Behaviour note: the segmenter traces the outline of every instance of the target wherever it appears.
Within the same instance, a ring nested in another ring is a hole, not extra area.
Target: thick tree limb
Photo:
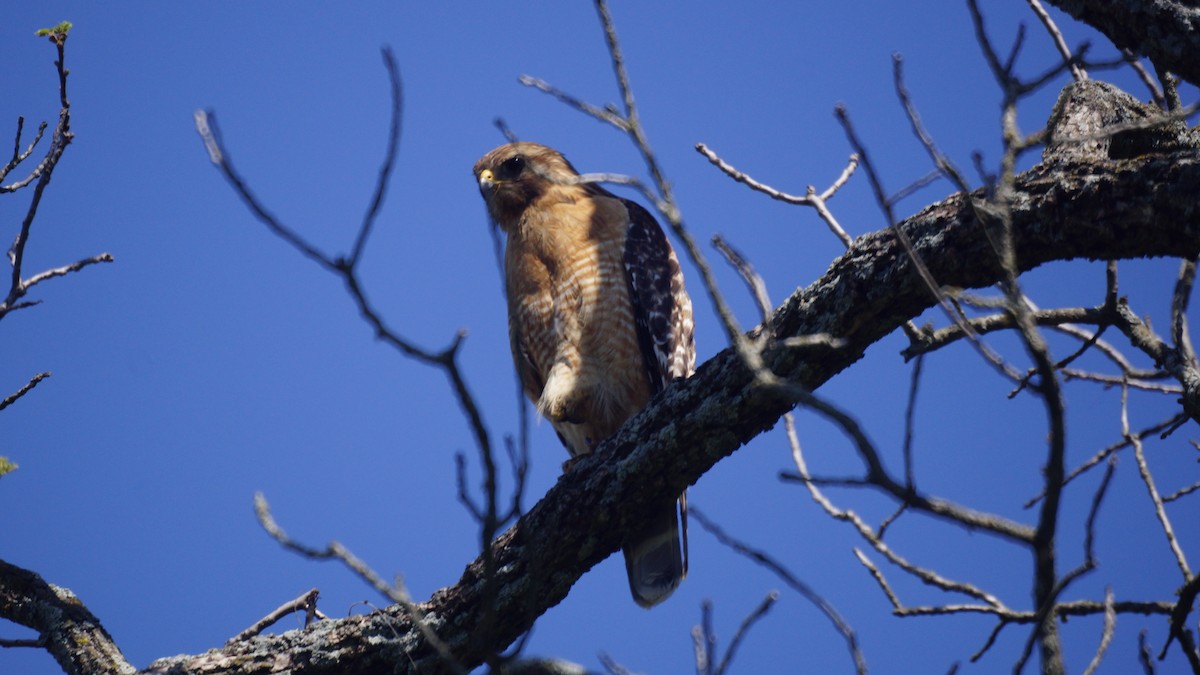
[[[49,584],[34,573],[0,560],[0,615],[40,632],[40,641],[67,674],[116,673],[123,675],[135,672],[98,620],[69,590]]]
[[[1174,73],[1194,84],[1200,84],[1200,63],[1194,56],[1200,53],[1200,10],[1193,2],[1173,0],[1048,0],[1053,4],[1077,19],[1089,24],[1102,32],[1119,48],[1147,56],[1158,66]]]
[[[794,402],[756,385],[739,357],[728,348],[701,366],[694,377],[669,388],[590,456],[580,460],[517,524],[497,538],[491,549],[496,571],[496,620],[485,636],[474,633],[483,613],[483,558],[470,564],[457,584],[437,591],[421,608],[427,621],[463,665],[478,664],[525,632],[537,617],[565,598],[575,580],[620,547],[626,526],[697,480],[723,458],[776,423]],[[1017,179],[1013,215],[1017,259],[1022,272],[1054,260],[1135,258],[1151,256],[1196,257],[1200,248],[1200,154],[1191,150],[1115,161],[1053,162],[1037,166]],[[862,236],[818,281],[796,292],[774,313],[776,339],[822,333],[844,340],[842,349],[768,350],[765,360],[776,374],[813,390],[860,358],[870,346],[936,302],[890,230]],[[438,657],[408,616],[393,606],[377,613],[323,622],[278,636],[260,636],[197,656],[181,656],[157,661],[148,673],[264,673],[286,668],[298,673],[438,672]],[[963,194],[955,194],[900,223],[938,284],[980,288],[997,282],[1004,274],[986,235]]]

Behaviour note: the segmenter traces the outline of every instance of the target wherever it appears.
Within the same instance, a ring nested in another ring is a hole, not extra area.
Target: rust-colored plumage
[[[505,274],[512,353],[525,393],[553,426],[572,457],[588,454],[670,381],[691,375],[695,360],[691,305],[674,252],[654,218],[638,204],[617,197],[595,184],[577,182],[578,174],[559,152],[539,144],[523,142],[501,146],[480,158],[473,170],[491,217],[506,232]],[[667,598],[686,574],[686,518],[681,542],[678,515],[674,505],[628,536],[624,549],[631,590],[637,603],[649,608]]]

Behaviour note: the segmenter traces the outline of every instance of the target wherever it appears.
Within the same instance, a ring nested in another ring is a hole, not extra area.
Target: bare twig
[[[1104,385],[1105,388],[1125,386],[1131,389],[1178,396],[1183,393],[1183,388],[1177,385],[1149,382],[1124,376],[1108,375],[1068,368],[1064,368],[1061,372],[1065,381],[1078,380],[1094,382]],[[1184,421],[1188,418],[1183,416]]]
[[[1143,672],[1147,675],[1155,675],[1155,670],[1152,653],[1146,637],[1147,633],[1146,629],[1142,629],[1138,635],[1138,660],[1143,669]]]
[[[752,626],[768,612],[777,600],[779,595],[777,591],[771,591],[755,609],[745,617],[734,634],[717,668],[713,671],[713,675],[724,675],[727,671],[738,648]]]
[[[1200,653],[1197,649],[1195,639],[1186,625],[1187,619],[1200,592],[1200,576],[1194,576],[1177,591],[1179,598],[1171,613],[1170,629],[1169,637],[1159,655],[1160,660],[1164,657],[1167,649],[1173,640],[1178,640],[1190,665],[1194,672],[1200,672]]]
[[[17,126],[12,157],[6,165],[0,169],[0,182],[4,179],[10,172],[29,157],[42,138],[45,130],[49,127],[46,122],[41,122],[33,140],[28,145],[24,151],[21,150],[21,138],[24,126],[24,117],[18,116]],[[31,175],[19,183],[10,185],[0,185],[0,194],[14,191],[27,184],[37,177],[39,169],[35,169]]]
[[[1111,587],[1106,589],[1105,596],[1105,608],[1103,629],[1100,642],[1093,658],[1085,670],[1083,675],[1091,675],[1099,667],[1110,644],[1115,630],[1116,616],[1113,593]]]
[[[924,359],[924,355],[918,355],[914,364],[905,415],[905,427],[903,445],[903,451],[905,482],[910,489],[915,489],[915,475],[913,463],[913,443],[915,424],[915,413],[917,397]]]
[[[603,652],[599,654],[599,658],[606,671],[612,675],[634,675],[634,673],[614,660],[609,654]]]
[[[703,528],[715,536],[719,542],[771,571],[786,584],[816,606],[830,621],[846,641],[858,673],[867,673],[865,658],[859,648],[856,634],[852,628],[841,616],[833,606],[808,585],[763,551],[751,547],[727,534],[707,517],[703,512],[693,507],[690,512]]]
[[[1188,327],[1187,312],[1196,276],[1196,261],[1192,259],[1186,259],[1181,262],[1175,286],[1172,294],[1171,309],[1171,334],[1173,346],[1183,360],[1196,363],[1196,356],[1190,338]]]
[[[789,385],[777,384],[777,388],[784,390],[800,404],[811,409],[837,424],[851,439],[866,467],[866,476],[856,483],[878,488],[916,510],[974,529],[981,529],[1020,543],[1029,543],[1034,535],[1034,529],[994,514],[981,513],[949,501],[926,495],[899,482],[887,472],[877,450],[854,419],[811,393]],[[834,518],[851,521],[870,542],[879,546],[870,530],[855,513],[838,510],[830,504],[827,510]],[[793,457],[797,464],[798,474],[781,473],[779,478],[811,486],[812,480],[798,453],[798,443],[793,443]],[[818,492],[813,495],[820,504],[824,497]]]
[[[628,134],[629,128],[628,122],[620,114],[608,107],[603,108],[592,105],[566,93],[541,79],[527,75],[521,75],[518,79],[520,84],[534,88],[553,97],[563,103],[597,119],[608,123]]]
[[[386,324],[382,316],[368,301],[357,273],[357,264],[361,258],[366,239],[380,209],[386,190],[386,184],[396,160],[402,109],[402,99],[398,71],[390,50],[384,49],[383,55],[392,90],[392,117],[387,151],[372,200],[356,237],[350,257],[336,257],[325,254],[275,217],[254,195],[243,178],[237,173],[223,144],[213,113],[199,110],[195,114],[196,127],[212,161],[245,203],[264,225],[307,257],[341,278],[364,319],[372,326],[376,335],[406,355],[426,364],[441,368],[446,374],[474,437],[484,469],[483,484],[488,506],[473,512],[480,517],[482,546],[486,558],[490,558],[490,542],[504,522],[497,501],[497,471],[490,438],[480,410],[458,366],[457,354],[466,333],[460,331],[449,346],[439,352],[428,351],[402,337]]]
[[[1010,622],[1002,618],[1002,619],[996,622],[985,641],[978,650],[968,658],[973,663],[978,662],[995,643],[1001,632],[1004,628],[1008,626]]]
[[[1176,500],[1182,497],[1197,491],[1200,490],[1200,482],[1198,482],[1180,489],[1170,495],[1162,498],[1163,503],[1168,503]]]
[[[772,198],[790,204],[812,206],[830,229],[847,248],[851,245],[852,239],[845,231],[827,208],[826,203],[849,179],[858,165],[858,157],[852,153],[846,166],[839,177],[823,192],[817,193],[812,186],[808,186],[807,193],[803,196],[788,194],[756,180],[729,164],[703,143],[697,143],[695,149],[711,163],[732,179]]]
[[[504,137],[508,143],[514,143],[519,141],[518,135],[510,128],[505,120],[501,117],[498,117],[493,120],[493,124]]]
[[[941,152],[924,126],[904,82],[903,73],[903,57],[899,54],[893,54],[893,83],[897,94],[908,118],[914,134],[930,157],[938,171],[949,179],[965,194],[970,194],[971,188],[965,177],[945,154]]]
[[[1122,439],[1104,448],[1070,472],[1064,479],[1064,487],[1084,473],[1118,451],[1132,445],[1130,435],[1124,435]],[[1132,435],[1140,440],[1152,435],[1159,433],[1173,424],[1177,418],[1171,418],[1146,428]],[[1043,494],[1039,494],[1025,502],[1023,508],[1030,508],[1042,499]]]
[[[1141,81],[1145,84],[1156,104],[1163,110],[1169,110],[1168,105],[1164,95],[1154,78],[1144,66],[1136,55],[1130,49],[1120,50],[1125,61],[1136,73]]]
[[[1031,318],[1038,325],[1053,327],[1065,324],[1086,323],[1102,324],[1106,318],[1103,307],[1091,308],[1080,307],[1044,310],[1037,310]],[[907,360],[918,355],[934,351],[963,338],[968,336],[961,324],[956,323],[935,331],[923,332],[918,339],[900,352]],[[966,324],[975,335],[982,335],[1000,330],[1008,330],[1016,327],[1015,318],[1008,312],[964,320]]]
[[[1082,81],[1088,79],[1088,75],[1081,65],[1074,60],[1062,34],[1053,20],[1038,0],[1027,0],[1028,4],[1051,36],[1056,48],[1062,56],[1065,64],[1071,69],[1073,77],[1076,81]]]
[[[745,257],[728,243],[721,235],[713,235],[712,242],[714,246],[738,272],[747,286],[760,312],[761,321],[765,325],[769,320],[773,308],[764,282],[761,276],[754,271],[753,267]],[[770,331],[764,331],[764,336],[770,336]]]
[[[384,161],[379,172],[375,190],[356,239],[349,259],[346,264],[352,268],[359,262],[367,239],[381,207],[388,186],[391,173],[396,161],[403,114],[403,93],[398,67],[390,47],[384,47],[381,52],[389,80],[392,105],[389,132]]]
[[[712,604],[710,600],[704,600],[701,604],[701,623],[692,628],[691,635],[693,640],[694,662],[697,675],[710,675],[712,669],[715,665],[715,656],[716,636],[712,626]]]
[[[1175,556],[1175,562],[1183,576],[1184,581],[1192,580],[1192,568],[1188,567],[1188,559],[1175,536],[1175,528],[1171,526],[1171,520],[1166,514],[1166,510],[1163,506],[1163,498],[1158,495],[1158,489],[1154,482],[1154,478],[1150,470],[1150,465],[1146,464],[1146,454],[1141,446],[1141,438],[1131,435],[1127,435],[1129,442],[1133,444],[1133,455],[1138,464],[1138,469],[1142,482],[1146,484],[1146,491],[1154,505],[1154,514],[1158,519],[1158,524],[1163,527],[1166,540],[1171,549],[1171,554]]]
[[[210,160],[221,172],[247,206],[254,212],[255,216],[275,234],[287,242],[309,259],[334,272],[338,272],[338,266],[334,260],[307,242],[298,234],[286,226],[258,200],[239,173],[234,168],[230,157],[224,146],[215,111],[211,110],[195,110],[194,115],[194,125],[204,144]]]
[[[889,228],[903,248],[924,284],[948,318],[959,327],[964,335],[970,339],[972,344],[986,360],[1007,376],[1014,379],[1019,376],[1014,372],[986,345],[980,341],[962,314],[948,300],[945,294],[914,247],[906,232],[898,225],[892,202],[887,198],[885,189],[869,158],[865,146],[857,135],[846,108],[839,104],[835,112],[855,153],[859,157],[873,191],[877,204],[883,212]],[[920,333],[910,326],[909,335]],[[964,186],[964,193],[970,201],[974,202]]]
[[[904,606],[898,596],[893,590],[883,574],[878,568],[861,550],[856,547],[853,551],[856,557],[862,565],[866,568],[872,577],[877,583],[891,604],[894,611],[898,612],[903,610]]]
[[[11,192],[33,184],[33,194],[17,235],[7,254],[12,269],[9,289],[5,298],[0,301],[0,319],[12,311],[33,306],[36,302],[21,301],[30,288],[43,281],[77,271],[92,264],[113,261],[111,254],[104,253],[64,266],[41,272],[27,279],[22,279],[26,245],[44,193],[67,146],[72,142],[74,135],[70,128],[70,105],[67,95],[67,70],[64,66],[66,33],[51,33],[51,42],[55,44],[58,58],[55,62],[59,83],[60,113],[47,152],[35,169],[24,179],[0,188],[0,193]],[[29,156],[47,126],[43,123],[40,127],[36,138],[24,152],[19,152],[20,132],[23,122],[19,121],[17,138],[12,158],[0,177]]]
[[[24,385],[17,391],[0,401],[0,411],[11,405],[30,391],[35,387],[43,380],[51,376],[51,372],[43,372],[35,375]]]
[[[318,589],[314,588],[296,598],[285,603],[249,627],[228,640],[226,644],[244,640],[259,634],[264,630],[274,624],[287,615],[297,612],[306,612],[305,626],[308,626],[317,615],[316,603],[319,593]]]
[[[437,650],[446,666],[458,673],[466,673],[466,669],[458,664],[448,646],[440,639],[426,620],[421,610],[412,600],[403,584],[397,579],[396,584],[389,584],[365,563],[337,541],[332,541],[323,548],[312,547],[292,539],[278,524],[271,513],[269,505],[262,493],[256,493],[254,499],[255,514],[260,524],[269,535],[286,548],[305,557],[317,560],[338,560],[365,582],[385,597],[404,608],[427,641]]]
[[[26,290],[45,280],[62,276],[75,272],[94,264],[114,262],[115,258],[110,253],[101,253],[63,266],[43,271],[30,277],[23,282],[24,287]]]
[[[0,639],[0,648],[45,648],[45,640],[40,637],[35,639]]]
[[[654,206],[656,210],[661,212],[670,208],[665,201],[641,180],[627,175],[604,172],[594,172],[584,174],[568,179],[556,179],[569,184],[574,183],[584,184],[589,183],[608,183],[627,186],[635,189]]]
[[[1179,77],[1160,66],[1155,63],[1155,68],[1158,79],[1162,86],[1163,109],[1169,111],[1177,111],[1183,108],[1182,101],[1178,89],[1178,85],[1180,81]]]
[[[890,204],[895,205],[918,191],[944,177],[944,175],[940,170],[935,169],[913,181],[908,185],[898,190],[887,199]]]

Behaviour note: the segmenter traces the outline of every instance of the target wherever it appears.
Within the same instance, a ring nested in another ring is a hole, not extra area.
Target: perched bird
[[[579,174],[559,152],[536,143],[522,142],[503,145],[484,155],[472,169],[491,217],[506,234],[505,278],[511,350],[525,393],[554,428],[573,459],[591,452],[672,380],[692,375],[695,364],[692,309],[675,253],[653,216],[637,203],[617,197],[596,184],[579,182]],[[678,496],[683,516],[682,534],[675,503],[627,536],[623,548],[632,596],[638,604],[648,608],[666,600],[686,575],[686,495]]]

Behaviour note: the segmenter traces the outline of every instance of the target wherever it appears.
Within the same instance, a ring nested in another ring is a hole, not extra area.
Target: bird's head
[[[558,152],[546,146],[529,142],[518,142],[501,146],[487,153],[475,163],[473,172],[491,216],[503,229],[508,230],[517,222],[527,207],[550,192],[573,184],[578,174],[566,159]]]

